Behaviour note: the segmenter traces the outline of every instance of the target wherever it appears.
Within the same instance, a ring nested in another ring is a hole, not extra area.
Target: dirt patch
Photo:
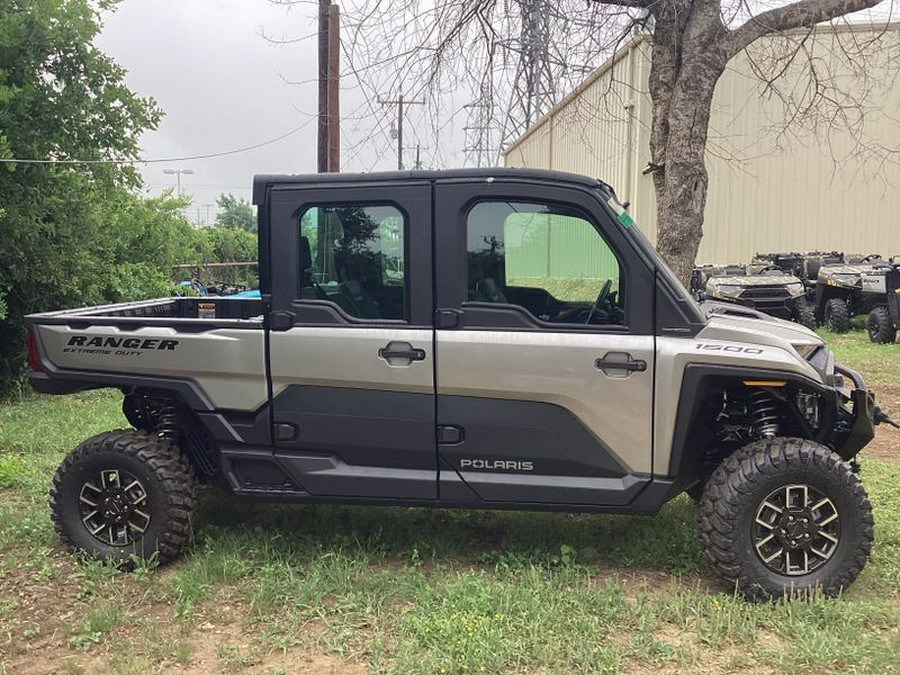
[[[320,652],[310,645],[325,631],[325,626],[317,622],[309,622],[297,636],[297,645],[283,649],[275,649],[265,646],[257,637],[263,626],[241,623],[239,608],[227,607],[215,617],[200,623],[188,638],[188,656],[185,663],[176,670],[185,675],[210,675],[226,672],[239,672],[251,675],[268,675],[273,672],[300,673],[307,675],[363,675],[367,672],[364,666],[347,662],[335,655]]]
[[[280,670],[287,674],[292,673],[301,673],[305,675],[365,675],[368,671],[363,665],[346,662],[336,656],[326,654],[289,650],[284,654],[280,653],[272,654],[257,668],[247,671],[254,675],[269,674]]]
[[[895,386],[873,386],[872,390],[875,394],[878,405],[893,417],[900,417],[900,385]]]
[[[900,430],[896,429],[885,424],[881,424],[876,429],[875,439],[863,450],[863,456],[882,461],[900,464]],[[895,420],[900,424],[900,386],[882,386],[871,388],[875,394],[877,404]]]
[[[39,567],[34,561],[28,566],[21,565],[3,572],[0,582],[0,605],[7,609],[0,618],[0,624],[7,639],[0,643],[0,662],[7,664],[11,672],[28,674],[33,673],[51,673],[64,670],[55,656],[61,651],[66,651],[68,640],[76,626],[80,626],[84,613],[78,610],[82,604],[77,597],[78,585],[70,582],[72,565],[68,557],[61,554],[50,554]]]

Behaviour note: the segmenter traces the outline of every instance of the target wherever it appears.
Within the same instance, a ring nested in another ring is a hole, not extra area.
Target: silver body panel
[[[89,326],[83,329],[75,329],[66,325],[37,325],[39,338],[51,363],[61,369],[162,377],[193,381],[202,389],[215,408],[248,411],[256,410],[267,402],[264,333],[259,321],[257,330],[219,328],[201,332],[180,332],[168,327],[150,326],[125,331],[115,326]],[[92,338],[106,338],[141,341],[137,348],[119,347],[87,346]],[[147,340],[170,340],[178,343],[175,349],[141,348]],[[85,346],[69,345],[75,336],[86,336]]]
[[[434,390],[434,372],[431,329],[417,329],[374,327],[300,327],[270,334],[270,350],[273,398],[292,385],[306,385],[407,392],[431,394]],[[404,365],[393,365],[378,356],[379,350],[391,342],[405,342],[425,352],[425,359]]]
[[[545,402],[567,409],[610,449],[623,468],[632,473],[651,474],[651,444],[654,358],[653,337],[594,333],[553,333],[518,331],[437,331],[437,394]],[[595,361],[611,352],[625,352],[647,362],[647,371],[608,377],[595,366]]]
[[[662,473],[668,466],[684,371],[688,364],[711,364],[786,371],[819,381],[821,376],[797,354],[792,345],[821,345],[821,339],[809,330],[788,321],[713,315],[696,339],[587,333],[553,333],[514,331],[436,331],[436,364],[431,329],[343,327],[300,327],[270,334],[273,396],[277,396],[291,385],[304,385],[489,398],[545,402],[567,409],[610,448],[617,461],[631,473]],[[191,334],[161,327],[145,327],[127,332],[108,325],[77,330],[65,325],[39,325],[40,339],[52,364],[64,369],[191,379],[201,388],[216,408],[253,411],[267,402],[263,331],[220,329]],[[179,340],[177,350],[73,349],[67,345],[73,336]],[[648,371],[610,378],[593,365],[608,352],[626,352],[648,362]],[[426,352],[424,360],[394,366],[378,356],[378,350],[393,341],[403,341]],[[702,345],[762,350],[758,353],[706,350]],[[649,424],[652,409],[655,423]]]
[[[692,364],[707,364],[761,370],[772,370],[799,375],[820,383],[822,378],[813,367],[799,356],[793,346],[820,345],[825,344],[814,332],[798,324],[778,319],[743,318],[734,316],[712,315],[706,327],[701,330],[695,338],[673,338],[661,337],[656,339],[657,357],[654,462],[657,471],[664,473],[669,464],[685,368]]]

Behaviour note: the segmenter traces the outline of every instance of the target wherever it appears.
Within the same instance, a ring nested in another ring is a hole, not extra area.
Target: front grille
[[[755,302],[773,302],[782,301],[790,298],[790,292],[783,286],[757,286],[753,287],[749,287],[742,292],[740,296],[742,300],[752,300]]]

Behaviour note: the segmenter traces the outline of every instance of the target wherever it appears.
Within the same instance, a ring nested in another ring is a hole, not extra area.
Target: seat
[[[506,304],[508,301],[496,280],[491,277],[487,277],[475,283],[475,294],[477,299],[482,302],[499,303]]]
[[[301,299],[319,299],[323,300],[327,299],[327,295],[313,279],[312,270],[313,263],[312,259],[310,243],[308,237],[300,236],[300,258],[299,262],[300,274]]]

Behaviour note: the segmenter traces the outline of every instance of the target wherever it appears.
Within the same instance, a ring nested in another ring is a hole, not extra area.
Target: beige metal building
[[[827,250],[900,255],[900,22],[885,26],[821,27],[803,45],[803,53],[790,62],[775,94],[753,71],[772,72],[783,67],[774,61],[799,42],[796,35],[764,38],[732,61],[716,88],[707,155],[710,184],[704,230],[698,262],[747,262],[756,252]],[[569,171],[599,177],[613,185],[643,230],[655,241],[655,198],[651,177],[641,175],[650,158],[649,141],[652,112],[648,89],[650,46],[648,37],[637,36],[504,152],[506,165]],[[845,111],[832,122],[833,105],[811,106],[817,113],[801,115],[795,122],[795,110],[804,108],[817,94],[828,100],[840,100]],[[845,53],[864,47],[865,61],[850,62]]]

